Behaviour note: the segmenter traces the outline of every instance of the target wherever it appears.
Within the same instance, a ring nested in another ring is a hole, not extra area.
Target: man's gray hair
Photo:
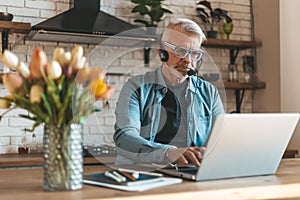
[[[199,25],[195,22],[189,19],[180,18],[176,18],[170,22],[166,28],[169,29],[177,30],[181,30],[183,32],[194,34],[198,35],[200,39],[200,43],[201,43],[206,40],[206,37]],[[163,39],[164,35],[164,33],[162,36]]]

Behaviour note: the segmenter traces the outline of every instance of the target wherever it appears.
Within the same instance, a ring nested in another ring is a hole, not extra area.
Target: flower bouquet
[[[11,94],[1,98],[0,107],[5,108],[12,106],[22,108],[29,111],[30,115],[19,115],[22,117],[34,121],[33,128],[29,131],[33,131],[35,127],[43,123],[48,124],[54,124],[61,126],[73,123],[80,123],[82,119],[89,115],[94,109],[93,102],[98,99],[106,99],[110,97],[113,92],[113,88],[107,85],[103,80],[105,72],[102,68],[98,67],[89,68],[81,46],[77,46],[70,52],[65,52],[63,48],[55,48],[53,55],[53,59],[48,64],[46,55],[44,51],[38,48],[34,50],[31,61],[28,66],[24,62],[20,61],[15,54],[7,50],[5,50],[1,57],[3,64],[10,69],[10,72],[3,75],[3,82],[6,88]]]
[[[3,75],[3,82],[10,95],[4,97],[0,97],[0,108],[13,108],[18,107],[28,111],[27,115],[21,114],[19,116],[33,121],[33,127],[27,131],[33,131],[39,125],[44,124],[44,134],[43,138],[44,154],[44,189],[49,190],[73,190],[82,188],[82,120],[95,110],[94,104],[95,100],[102,99],[107,99],[113,94],[113,87],[109,86],[104,82],[105,70],[99,67],[89,68],[81,46],[75,46],[71,52],[67,52],[62,48],[56,48],[53,53],[53,59],[48,63],[47,57],[44,51],[38,48],[34,50],[29,66],[20,60],[15,54],[6,49],[1,56],[1,60],[5,66],[10,70]]]

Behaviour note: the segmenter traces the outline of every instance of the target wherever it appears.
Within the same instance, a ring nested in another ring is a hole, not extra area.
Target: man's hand
[[[205,150],[206,150],[205,147],[189,147],[187,148],[173,148],[168,150],[167,154],[167,158],[168,158],[170,162],[175,163],[187,165],[185,164],[193,164],[197,166],[200,166],[201,161],[203,157]]]

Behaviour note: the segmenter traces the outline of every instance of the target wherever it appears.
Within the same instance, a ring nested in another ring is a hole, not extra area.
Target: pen
[[[160,173],[147,172],[145,171],[138,171],[129,169],[121,168],[117,169],[120,171],[131,172],[129,173],[139,172],[137,173],[142,174],[152,176],[162,177],[164,175]]]
[[[122,182],[122,180],[118,177],[114,175],[108,171],[107,170],[104,174],[105,176],[110,178],[116,181],[117,182]]]
[[[132,181],[135,181],[136,180],[134,176],[131,175],[124,171],[120,170],[118,171],[127,178]]]
[[[121,181],[124,182],[126,181],[126,177],[125,177],[121,175],[116,171],[113,171],[113,174],[119,178],[120,178]]]

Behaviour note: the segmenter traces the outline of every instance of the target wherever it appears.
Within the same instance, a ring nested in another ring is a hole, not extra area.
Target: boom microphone
[[[189,76],[195,75],[195,71],[191,69],[191,70],[188,71],[187,74]]]
[[[188,76],[196,75],[201,67],[202,65],[202,61],[204,60],[200,59],[197,63],[197,65],[195,69],[193,70],[194,69],[190,69],[187,73]]]

